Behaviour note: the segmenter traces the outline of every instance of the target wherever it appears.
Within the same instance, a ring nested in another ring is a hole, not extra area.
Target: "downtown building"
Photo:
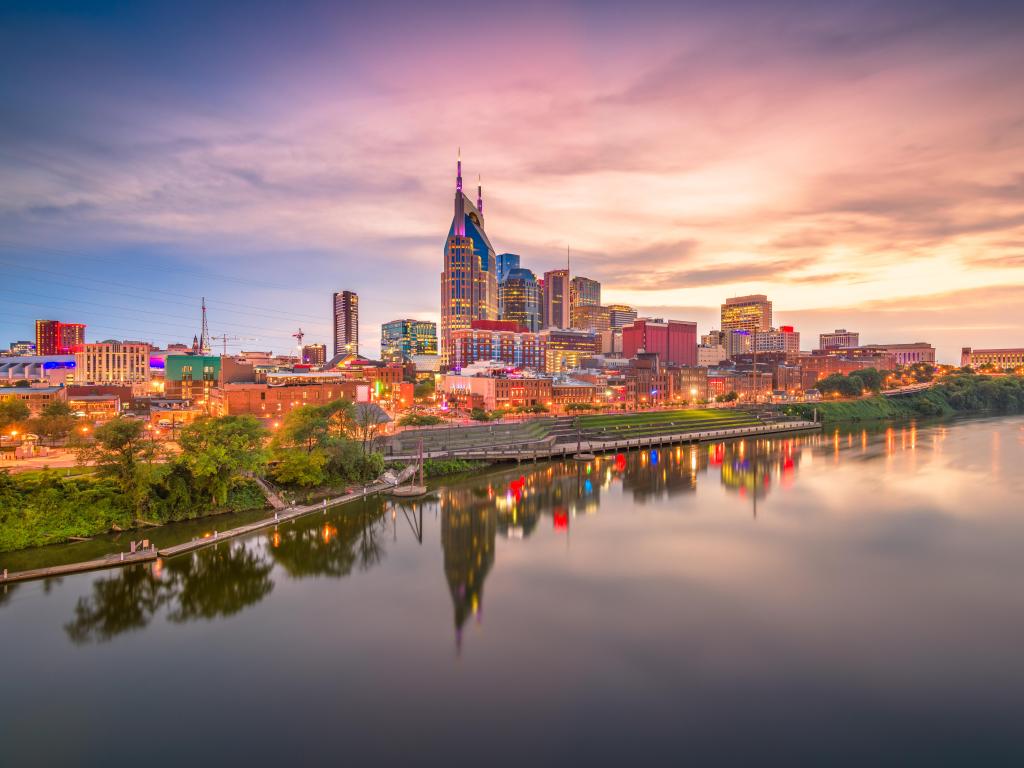
[[[40,356],[73,354],[79,347],[85,343],[85,324],[69,323],[53,320],[37,320],[35,324],[35,354]]]
[[[498,291],[496,255],[484,228],[482,189],[478,186],[476,205],[463,193],[461,158],[457,162],[457,171],[453,218],[444,248],[443,270],[441,276],[441,365],[451,365],[455,355],[455,332],[471,328],[473,320],[494,321],[498,319]]]
[[[837,329],[832,332],[819,333],[819,349],[823,350],[839,348],[851,348],[860,346],[860,336],[859,332],[842,329]]]
[[[686,366],[697,366],[697,340],[696,323],[691,321],[652,319],[640,319],[622,330],[622,355],[627,358],[634,358],[640,353],[658,354],[660,362],[667,365]]]
[[[525,327],[510,320],[492,321],[474,320],[469,328],[454,331],[452,341],[452,355],[448,368],[458,372],[478,362],[498,363],[511,368],[522,368],[545,371],[546,359],[546,341],[541,334],[529,331]]]
[[[381,330],[381,359],[393,362],[410,362],[414,356],[438,355],[437,327],[435,322],[410,319],[401,319],[383,323]]]
[[[599,307],[601,303],[601,282],[582,276],[571,277],[570,286],[570,310],[571,328],[587,329],[590,327],[582,324],[583,317],[580,313],[586,308]]]
[[[544,328],[571,329],[571,282],[568,268],[549,271],[544,273],[543,286],[543,306]]]
[[[513,322],[532,332],[538,331],[542,328],[541,313],[541,294],[540,285],[534,273],[530,270],[516,266],[510,269],[503,280],[499,283],[499,312],[501,320]]]
[[[335,356],[342,354],[358,354],[359,348],[359,312],[358,295],[354,292],[348,290],[334,293],[332,297],[333,325],[333,351]]]
[[[301,353],[301,363],[316,367],[325,365],[327,358],[327,349],[325,344],[310,344],[302,346]]]
[[[101,342],[81,345],[75,355],[75,384],[111,385],[142,385],[150,382],[151,374],[150,353],[152,349],[150,344],[142,342],[123,342],[115,340],[108,340]]]
[[[976,349],[969,347],[962,347],[961,365],[974,367],[989,366],[998,370],[1019,369],[1024,366],[1024,348],[1006,348]]]
[[[772,304],[765,295],[751,295],[746,296],[727,298],[725,304],[721,305],[720,326],[722,332],[727,333],[731,331],[744,330],[750,333],[769,331],[772,327]]]

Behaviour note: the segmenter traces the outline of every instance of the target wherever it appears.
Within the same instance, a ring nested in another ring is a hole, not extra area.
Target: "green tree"
[[[146,436],[142,422],[118,417],[97,428],[92,443],[82,445],[79,449],[79,464],[93,464],[98,474],[111,478],[118,484],[125,500],[137,520],[146,504],[152,472],[152,465],[159,455],[159,446]]]
[[[735,402],[739,397],[737,392],[733,390],[717,397],[717,402]]]
[[[32,427],[37,434],[51,442],[67,438],[75,427],[76,419],[67,403],[63,401],[57,400],[48,404],[43,410],[39,418],[33,421]]]
[[[23,401],[10,397],[0,398],[0,431],[6,431],[9,429],[14,428],[26,421],[30,415],[30,411],[27,405]]]
[[[859,381],[861,390],[868,390],[876,393],[880,391],[883,383],[883,374],[876,369],[872,367],[852,372],[849,376],[850,379]]]
[[[325,407],[310,405],[306,405],[293,409],[285,418],[280,429],[274,437],[273,444],[274,448],[303,448],[307,454],[324,446],[330,437],[330,421],[333,414]]]
[[[390,419],[381,407],[373,403],[356,403],[352,408],[350,433],[361,442],[364,452],[366,452],[379,432]]]
[[[282,484],[303,487],[311,487],[323,484],[326,478],[326,473],[325,469],[328,463],[328,456],[321,450],[304,451],[300,450],[286,450],[279,453],[272,472],[275,481]]]
[[[184,428],[178,442],[182,450],[179,461],[190,470],[199,490],[207,495],[214,504],[222,505],[226,503],[228,491],[234,478],[243,473],[260,471],[266,465],[266,453],[263,446],[266,432],[258,420],[250,416],[226,416],[219,418],[202,418]]]
[[[417,383],[414,388],[414,397],[418,399],[423,399],[432,397],[436,391],[434,378],[429,378]]]

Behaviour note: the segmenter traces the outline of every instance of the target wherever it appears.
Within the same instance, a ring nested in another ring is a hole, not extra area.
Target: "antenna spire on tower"
[[[463,188],[462,181],[461,156],[461,147],[458,148],[457,171],[457,183],[456,188],[458,192],[461,192]]]
[[[477,207],[478,211],[482,216],[483,212],[483,206],[482,189],[481,176],[482,175],[478,174],[478,188]]]
[[[207,317],[207,309],[205,303],[205,297],[202,297],[201,312],[201,332],[199,340],[199,350],[201,355],[207,355],[211,352],[210,343],[210,338]]]

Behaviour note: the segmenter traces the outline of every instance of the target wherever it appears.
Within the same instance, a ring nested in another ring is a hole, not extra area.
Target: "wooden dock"
[[[97,570],[123,566],[156,560],[159,556],[156,547],[150,548],[132,553],[115,553],[99,559],[24,571],[10,572],[5,571],[0,572],[0,585],[17,582],[63,576]]]

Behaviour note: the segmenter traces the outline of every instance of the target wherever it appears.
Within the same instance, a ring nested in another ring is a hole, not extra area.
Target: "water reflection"
[[[293,525],[284,526],[270,535],[270,552],[275,562],[294,578],[325,576],[339,578],[349,575],[354,569],[367,570],[382,561],[385,555],[384,540],[387,523],[384,517],[384,503],[378,500],[372,507],[366,504],[325,517],[320,522],[314,517]]]
[[[177,623],[230,616],[260,601],[273,590],[273,582],[269,577],[272,567],[263,554],[241,544],[232,546],[219,546],[187,556],[140,566],[125,568],[94,580],[90,595],[78,599],[72,620],[64,626],[69,639],[76,644],[107,641],[122,633],[145,628],[160,610],[167,608],[167,620]]]

